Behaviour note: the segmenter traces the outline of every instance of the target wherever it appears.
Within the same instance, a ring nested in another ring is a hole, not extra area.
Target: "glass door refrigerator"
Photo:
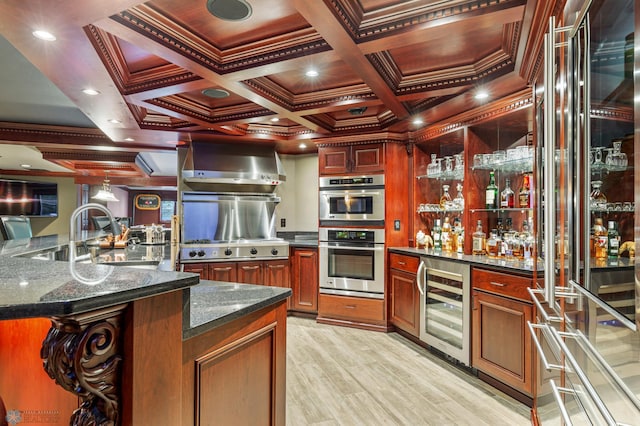
[[[639,144],[636,132],[638,93],[635,82],[638,76],[637,52],[638,3],[633,0],[595,0],[569,3],[559,23],[552,19],[545,39],[544,82],[537,101],[539,141],[543,147],[543,196],[541,212],[545,269],[544,286],[531,291],[537,310],[537,322],[529,326],[539,354],[538,372],[539,388],[532,418],[539,424],[637,424],[640,417],[640,336],[638,330],[638,273],[636,266],[635,251],[640,233],[638,197],[640,193],[639,159],[634,156]]]

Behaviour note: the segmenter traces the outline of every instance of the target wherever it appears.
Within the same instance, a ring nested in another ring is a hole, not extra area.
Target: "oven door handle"
[[[348,195],[350,198],[366,196],[372,196],[383,195],[379,192],[375,191],[344,190],[346,191],[329,192],[325,191],[320,191],[320,194],[326,197],[331,197],[335,196],[340,197],[344,197]]]
[[[377,245],[374,247],[363,247],[351,246],[337,245],[333,245],[330,243],[319,243],[319,248],[324,248],[343,249],[363,251],[380,251],[384,250],[384,245],[382,244]]]

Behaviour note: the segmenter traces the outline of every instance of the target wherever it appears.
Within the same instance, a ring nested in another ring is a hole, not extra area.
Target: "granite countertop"
[[[501,258],[491,258],[487,256],[475,255],[468,255],[455,253],[441,252],[435,252],[431,249],[428,250],[409,247],[389,247],[389,252],[404,254],[434,257],[452,261],[466,263],[477,266],[487,266],[500,269],[515,271],[522,273],[532,273],[534,268],[533,262],[526,262],[522,260],[509,260]],[[538,273],[544,271],[544,266],[542,262],[538,262],[537,269]]]
[[[164,267],[170,254],[169,246],[159,245],[131,245],[124,249],[97,249],[93,260],[102,264],[77,262],[74,266],[65,261],[34,259],[30,257],[38,252],[60,250],[68,246],[68,237],[53,235],[19,240],[0,241],[0,320],[68,315],[129,302],[141,298],[172,291],[184,290],[185,304],[183,327],[184,339],[200,334],[287,298],[291,293],[291,289],[256,285],[203,281],[196,274],[171,271]],[[141,269],[127,266],[154,261],[154,269]],[[89,241],[102,235],[95,233],[83,233],[82,238]]]
[[[75,314],[115,305],[158,294],[179,290],[196,284],[200,281],[197,275],[188,273],[145,270],[107,265],[101,265],[77,263],[73,265],[68,262],[30,259],[4,256],[0,264],[0,320],[9,319],[58,316]]]
[[[183,339],[191,338],[217,327],[283,300],[291,295],[291,290],[287,288],[202,280],[199,284],[190,288],[188,294],[188,299],[184,305],[189,307],[184,313]]]
[[[476,266],[486,266],[501,269],[529,273],[533,273],[533,263],[520,260],[510,260],[503,258],[491,258],[487,256],[475,255],[467,255],[454,253],[440,252],[435,252],[431,249],[428,250],[409,247],[390,247],[389,252],[404,254],[434,257],[460,262],[469,263]],[[600,259],[591,259],[590,267],[592,271],[597,270],[616,270],[633,268],[635,260],[623,257],[598,260]],[[537,265],[537,270],[539,273],[544,272],[544,263],[540,260]]]
[[[277,233],[277,236],[283,239],[288,242],[290,247],[299,247],[318,248],[318,232],[310,232],[306,231],[296,232],[284,232],[282,231]]]

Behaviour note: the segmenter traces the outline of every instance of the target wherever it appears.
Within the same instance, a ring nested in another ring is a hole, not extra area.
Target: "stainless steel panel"
[[[182,231],[181,240],[184,245],[194,241],[211,243],[215,242],[229,242],[245,240],[252,240],[271,239],[275,238],[275,208],[280,199],[272,196],[241,196],[201,193],[183,193],[182,198]]]

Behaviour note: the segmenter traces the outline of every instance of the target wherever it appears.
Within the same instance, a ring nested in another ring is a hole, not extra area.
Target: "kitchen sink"
[[[76,247],[76,263],[90,263],[108,265],[124,266],[145,269],[157,269],[159,262],[158,260],[128,259],[122,260],[115,256],[100,256],[106,254],[113,253],[112,249],[101,249],[84,244],[81,244]],[[42,260],[69,261],[69,245],[60,245],[55,247],[14,255],[18,257]]]

